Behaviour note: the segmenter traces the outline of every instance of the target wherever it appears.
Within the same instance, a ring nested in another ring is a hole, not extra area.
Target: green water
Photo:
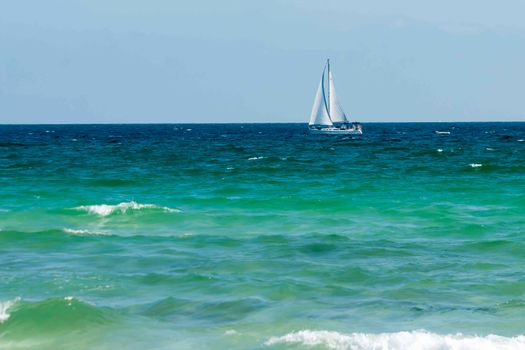
[[[525,249],[525,141],[525,123],[462,123],[458,124],[368,124],[362,137],[309,136],[305,125],[176,125],[0,126],[0,349],[285,349],[290,348],[355,349],[525,349]]]

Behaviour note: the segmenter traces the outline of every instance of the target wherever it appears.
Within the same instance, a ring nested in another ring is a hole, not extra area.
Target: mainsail
[[[332,73],[329,68],[329,74],[328,72],[329,80],[329,115],[333,123],[347,123],[348,121],[340,103],[337,97],[333,81]]]
[[[328,113],[325,95],[325,91],[324,86],[325,74],[323,70],[323,74],[315,97],[313,106],[310,118],[309,125],[332,126],[333,124]]]

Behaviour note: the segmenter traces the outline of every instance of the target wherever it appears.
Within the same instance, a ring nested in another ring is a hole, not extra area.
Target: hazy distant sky
[[[283,0],[191,0],[187,1],[149,0],[0,0],[0,123],[195,122],[307,122],[325,58],[330,57],[339,97],[351,118],[363,121],[525,120],[525,0],[401,0],[333,1]]]

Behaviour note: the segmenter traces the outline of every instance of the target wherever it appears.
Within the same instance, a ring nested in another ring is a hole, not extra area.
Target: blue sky
[[[18,0],[0,2],[0,123],[247,122],[307,122],[325,58],[330,57],[339,97],[351,119],[363,121],[418,121],[525,120],[525,3],[521,0],[484,1],[462,0],[420,1],[412,0],[330,1],[288,0],[245,1],[91,0]]]

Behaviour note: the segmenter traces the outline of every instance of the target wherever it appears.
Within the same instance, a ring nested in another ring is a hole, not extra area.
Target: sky
[[[323,0],[220,0],[83,0],[0,0],[0,123],[201,123],[256,122],[307,122],[326,58],[330,58],[338,96],[349,118],[363,122],[388,121],[525,121],[525,0],[427,0]]]

